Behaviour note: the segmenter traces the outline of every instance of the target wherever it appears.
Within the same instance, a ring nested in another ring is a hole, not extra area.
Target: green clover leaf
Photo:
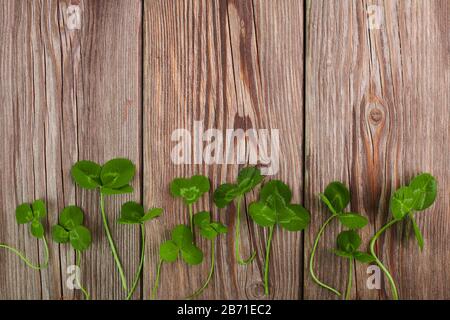
[[[190,178],[176,178],[171,182],[170,187],[170,192],[173,197],[181,197],[186,204],[192,204],[196,202],[202,195],[210,190],[210,183],[208,178],[204,176],[199,175],[195,175]]]

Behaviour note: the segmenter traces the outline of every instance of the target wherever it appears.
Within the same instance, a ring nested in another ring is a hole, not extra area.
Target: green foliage
[[[324,193],[320,194],[320,198],[333,214],[337,216],[340,222],[346,227],[353,230],[363,228],[368,222],[367,218],[357,213],[351,212],[343,212],[350,202],[350,193],[346,186],[340,182],[336,181],[329,184],[326,188]]]
[[[421,250],[423,249],[424,243],[423,237],[415,219],[415,213],[418,211],[422,211],[430,207],[434,202],[437,196],[437,183],[435,178],[429,173],[423,173],[413,178],[408,186],[403,186],[395,191],[390,200],[390,209],[395,220],[401,220],[407,217],[411,220],[416,239]]]
[[[116,158],[107,162],[102,166],[94,162],[85,160],[77,162],[72,168],[71,173],[72,177],[76,184],[85,189],[94,189],[99,188],[101,193],[105,195],[109,195],[129,193],[133,192],[133,188],[129,184],[134,177],[135,173],[135,166],[129,159]]]
[[[347,230],[349,231],[344,231],[339,234],[337,238],[337,249],[332,251],[338,256],[346,258],[353,258],[363,263],[370,263],[375,261],[375,258],[371,255],[367,253],[359,251],[358,250],[361,244],[361,239],[359,235],[353,230]]]
[[[251,218],[259,225],[263,227],[272,227],[277,224],[289,231],[299,231],[304,229],[310,223],[310,216],[308,211],[302,206],[298,204],[291,204],[292,193],[289,187],[281,181],[277,180],[272,180],[262,187],[259,201],[251,203],[249,207],[249,213]]]
[[[193,235],[189,227],[185,225],[177,225],[172,231],[171,239],[161,244],[160,249],[160,257],[162,261],[167,262],[174,262],[181,255],[182,260],[184,260],[187,264],[191,265],[195,265],[200,264],[203,260],[203,254],[201,250],[193,243]]]
[[[79,207],[75,206],[69,206],[64,208],[60,215],[59,224],[52,226],[52,237],[55,242],[60,243],[67,243],[69,242],[74,249],[79,251],[83,251],[89,248],[92,242],[91,232],[83,225],[84,219],[84,213]]]
[[[209,212],[203,211],[194,215],[194,225],[198,227],[202,236],[207,239],[212,240],[216,238],[220,234],[224,234],[228,231],[227,227],[223,224],[219,222],[211,221],[211,216]]]
[[[45,202],[41,200],[35,200],[31,205],[26,203],[19,205],[16,209],[16,220],[18,224],[30,224],[30,231],[31,235],[39,239],[44,237],[45,230],[41,220],[47,215]]]
[[[176,178],[171,182],[170,187],[170,192],[173,197],[181,197],[186,204],[189,205],[195,203],[202,195],[210,190],[210,183],[208,178],[204,176],[200,175],[196,175],[189,178]]]
[[[255,167],[247,167],[240,170],[237,178],[237,182],[234,184],[227,183],[223,184],[216,189],[213,196],[215,205],[220,208],[223,208],[227,206],[235,199],[242,196],[252,190],[263,181],[263,177],[259,169]]]
[[[158,217],[162,214],[163,210],[162,208],[154,208],[150,209],[145,213],[143,206],[133,201],[131,201],[122,205],[121,211],[121,215],[117,222],[120,224],[142,224],[147,221],[152,220]]]

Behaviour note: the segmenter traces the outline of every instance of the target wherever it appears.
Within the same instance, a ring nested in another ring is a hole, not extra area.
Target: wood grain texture
[[[226,181],[231,182],[237,178],[238,165],[207,166],[203,164],[177,165],[170,163],[170,153],[176,142],[170,141],[173,130],[183,128],[193,131],[194,121],[203,121],[204,128],[230,129],[277,128],[281,131],[283,160],[278,177],[285,179],[293,188],[296,201],[301,199],[299,185],[301,180],[302,124],[303,107],[302,102],[302,7],[300,2],[288,1],[258,1],[253,8],[252,2],[232,1],[145,1],[144,12],[144,157],[144,203],[148,206],[163,206],[166,210],[164,218],[148,227],[148,261],[144,273],[144,292],[149,292],[155,278],[158,244],[169,236],[168,230],[180,222],[187,222],[187,210],[179,200],[173,200],[168,193],[169,182],[175,177],[202,174],[210,176],[213,188]],[[195,209],[211,209],[215,215],[230,227],[230,233],[217,242],[217,268],[212,282],[202,298],[209,299],[234,299],[260,298],[263,292],[262,277],[264,233],[244,218],[242,222],[242,255],[249,256],[250,248],[258,250],[258,259],[250,266],[238,266],[234,256],[234,239],[235,207],[231,206],[219,213],[209,197],[205,197]],[[301,236],[277,231],[272,252],[272,297],[285,298],[298,298],[301,273]],[[208,253],[202,266],[188,269],[182,262],[163,266],[159,298],[181,298],[199,286],[206,277],[209,265],[209,245],[198,238],[201,247]],[[276,40],[292,50],[276,50]],[[290,14],[294,19],[284,20],[282,14]],[[286,61],[285,66],[277,65],[278,61]],[[256,199],[254,194],[245,201]],[[285,169],[295,167],[294,173]]]
[[[449,4],[445,1],[425,1],[345,2],[309,1],[307,14],[306,105],[306,157],[307,205],[316,215],[305,242],[306,253],[310,251],[314,235],[328,214],[316,196],[332,180],[342,180],[349,184],[352,194],[351,209],[368,217],[371,224],[361,232],[365,246],[376,230],[390,218],[388,204],[393,191],[422,171],[429,171],[437,177],[440,185],[438,200],[434,206],[417,217],[426,241],[424,252],[420,253],[414,238],[405,225],[390,230],[378,242],[377,250],[381,260],[385,262],[396,280],[403,299],[449,299],[449,279],[445,269],[449,254],[445,244],[449,231],[446,222],[449,217],[449,171],[445,164],[450,160],[448,143],[449,135],[449,39],[447,35],[449,28]],[[322,240],[317,259],[321,278],[343,291],[348,264],[325,251],[334,241],[340,229],[336,222],[330,226]],[[380,291],[366,289],[367,267],[358,264],[353,298],[370,299],[391,297],[387,281]],[[369,29],[368,4],[378,4],[384,19],[380,29]],[[305,299],[336,298],[316,286],[308,277],[305,288]]]
[[[0,118],[2,125],[2,162],[9,164],[8,170],[2,169],[2,183],[13,189],[2,189],[2,226],[2,241],[7,241],[16,247],[23,248],[29,257],[36,261],[42,254],[43,247],[30,237],[25,227],[15,225],[14,207],[21,202],[30,202],[39,197],[48,201],[47,232],[57,222],[59,213],[64,206],[76,203],[85,210],[87,223],[95,235],[92,248],[84,255],[82,267],[83,279],[94,298],[105,299],[124,297],[102,227],[98,205],[98,194],[76,190],[70,176],[70,168],[77,160],[86,159],[102,162],[118,155],[132,159],[140,172],[141,93],[140,49],[141,5],[140,1],[36,1],[30,2],[2,1],[1,7],[2,25],[1,73],[2,77],[1,98],[3,111]],[[52,243],[50,268],[39,273],[28,269],[16,257],[1,251],[1,278],[6,287],[0,294],[2,298],[55,299],[72,299],[74,294],[66,285],[68,265],[74,264],[73,250]],[[130,281],[138,262],[140,242],[138,230],[116,227],[114,221],[119,212],[120,204],[130,196],[111,199],[107,206],[112,228]],[[82,14],[81,30],[68,30],[66,8],[71,4],[79,4]],[[140,183],[136,178],[133,198],[140,200]]]

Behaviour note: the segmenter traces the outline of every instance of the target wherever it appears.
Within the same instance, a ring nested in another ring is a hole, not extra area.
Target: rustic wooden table
[[[378,242],[378,251],[398,282],[401,299],[450,299],[450,281],[448,240],[450,236],[450,131],[450,0],[403,0],[392,1],[210,0],[102,0],[30,1],[4,0],[0,2],[0,164],[0,239],[21,249],[36,262],[44,256],[41,244],[29,236],[27,228],[16,226],[14,211],[17,204],[40,198],[48,200],[47,228],[57,222],[59,211],[67,204],[77,204],[87,212],[87,223],[94,233],[94,245],[85,255],[82,267],[84,280],[94,299],[122,299],[124,295],[102,228],[97,195],[74,187],[69,170],[77,160],[86,159],[102,162],[121,155],[137,163],[138,175],[134,180],[135,194],[111,198],[106,208],[112,222],[118,216],[121,203],[130,199],[165,208],[164,217],[147,226],[146,260],[142,280],[134,298],[148,298],[155,275],[158,246],[175,224],[188,220],[183,203],[170,197],[167,186],[171,178],[199,173],[209,175],[213,186],[235,179],[239,165],[174,165],[169,156],[175,144],[170,137],[176,128],[193,129],[194,121],[202,121],[205,128],[279,129],[281,158],[278,177],[286,181],[294,191],[294,200],[302,202],[311,211],[312,223],[304,233],[277,232],[273,244],[271,267],[271,297],[275,299],[332,299],[336,298],[311,282],[306,262],[316,233],[328,214],[316,195],[332,180],[342,180],[351,187],[351,209],[368,217],[371,224],[361,231],[365,247],[369,238],[389,217],[388,200],[393,190],[421,171],[429,171],[439,179],[439,195],[434,207],[417,217],[426,242],[422,253],[403,225],[390,231]],[[0,299],[81,299],[81,293],[66,288],[67,266],[74,264],[73,250],[51,243],[50,267],[40,272],[32,271],[7,251],[0,251]],[[259,253],[254,263],[246,267],[235,264],[232,232],[217,243],[217,271],[203,299],[236,299],[261,298],[265,232],[244,218],[243,254],[255,248]],[[181,262],[165,266],[161,274],[160,298],[182,298],[200,285],[208,272],[208,263],[189,269]],[[347,264],[328,251],[340,229],[336,223],[327,230],[317,255],[321,278],[341,289],[345,287]],[[139,229],[111,223],[129,281],[138,265],[140,244]],[[366,289],[366,266],[357,264],[353,299],[389,299],[389,285],[383,285],[380,291]],[[209,209],[233,229],[236,208],[218,211],[207,196],[194,209]],[[80,21],[75,21],[70,4],[79,12]],[[208,242],[199,241],[202,248],[209,251]],[[247,203],[256,197],[255,193],[246,199]]]

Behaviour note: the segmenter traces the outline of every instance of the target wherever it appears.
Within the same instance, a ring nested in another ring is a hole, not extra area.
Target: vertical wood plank
[[[437,176],[440,183],[440,195],[436,204],[427,214],[419,215],[419,223],[428,245],[423,253],[419,252],[413,235],[406,236],[407,230],[403,225],[390,231],[378,242],[378,253],[397,279],[402,299],[448,298],[448,275],[443,271],[448,257],[444,240],[449,231],[444,222],[448,219],[448,171],[443,164],[449,161],[448,145],[439,142],[449,138],[448,124],[443,119],[449,119],[448,96],[449,80],[448,37],[444,36],[448,27],[448,6],[442,1],[337,2],[308,1],[306,114],[307,204],[316,215],[305,241],[305,246],[308,256],[315,235],[328,214],[316,196],[332,180],[341,180],[349,184],[352,195],[351,209],[368,217],[371,224],[361,231],[365,250],[370,238],[390,217],[388,205],[391,194],[399,185],[408,183],[411,177],[422,171],[428,171]],[[335,221],[324,234],[317,257],[316,269],[321,278],[341,290],[345,288],[347,264],[331,255],[326,250],[335,245],[335,239],[340,229]],[[357,280],[352,297],[369,299],[390,297],[390,289],[386,281],[381,291],[366,289],[367,266],[357,264]],[[371,3],[378,6],[385,17],[380,29],[369,28],[368,7]],[[307,276],[305,298],[336,298],[318,287]],[[438,277],[433,270],[440,270]]]
[[[176,142],[171,142],[171,134],[176,129],[183,128],[193,132],[194,121],[203,121],[204,128],[231,129],[250,129],[277,128],[286,139],[282,141],[280,177],[287,181],[294,190],[295,200],[302,199],[298,184],[301,180],[302,124],[303,107],[302,102],[302,7],[300,2],[258,2],[254,9],[251,2],[201,1],[160,1],[150,0],[144,2],[144,203],[148,206],[164,206],[166,214],[157,222],[148,227],[148,257],[144,273],[144,293],[149,294],[155,277],[159,243],[169,236],[169,230],[178,223],[188,223],[187,211],[180,201],[171,198],[167,189],[173,177],[205,174],[211,178],[213,188],[226,181],[230,182],[236,180],[238,165],[176,165],[171,162],[170,153]],[[210,210],[230,227],[230,233],[217,242],[217,266],[214,279],[202,297],[208,299],[241,299],[262,297],[262,275],[264,235],[262,231],[242,219],[242,255],[248,255],[251,247],[258,249],[258,259],[249,267],[238,266],[234,256],[234,230],[235,210],[234,206],[220,212],[214,207],[211,197],[205,197],[195,210]],[[272,273],[272,297],[298,298],[301,273],[301,235],[278,232],[274,238]],[[187,267],[181,262],[163,265],[159,298],[182,298],[197,288],[206,277],[209,266],[209,245],[200,239],[201,248],[206,252],[205,261],[200,267]],[[292,50],[276,50],[275,37]],[[296,21],[286,21],[281,17],[288,12]],[[286,59],[285,68],[275,63]],[[286,171],[287,167],[296,167],[294,173]],[[257,33],[261,33],[261,45],[256,39]],[[255,199],[253,194],[246,202]],[[276,273],[274,269],[287,271]],[[281,273],[290,275],[282,278]],[[266,26],[269,19],[272,25]]]
[[[2,82],[0,93],[3,105],[0,118],[2,130],[0,142],[2,147],[2,185],[11,187],[1,190],[1,242],[6,241],[23,250],[34,261],[43,260],[43,246],[28,236],[28,229],[16,225],[14,211],[17,204],[40,198],[47,200],[48,208],[46,227],[49,239],[51,225],[57,223],[59,214],[64,206],[77,203],[85,210],[87,223],[95,235],[93,247],[83,256],[82,273],[83,280],[94,298],[122,298],[119,279],[107,246],[98,209],[98,196],[91,192],[77,191],[70,176],[70,168],[79,158],[102,162],[116,156],[125,156],[136,162],[140,173],[141,128],[140,51],[141,6],[139,1],[37,1],[29,2],[3,1],[0,7],[0,14],[3,18],[1,25],[0,71]],[[1,298],[28,299],[67,299],[78,298],[82,295],[67,288],[67,267],[74,264],[73,250],[50,242],[50,268],[39,273],[28,269],[15,257],[1,250],[1,280],[6,289],[0,292]],[[108,209],[114,234],[130,281],[139,261],[139,230],[114,227],[121,202],[131,197],[119,197],[109,202]],[[68,5],[78,5],[81,9],[81,29],[69,30],[68,25]],[[134,199],[140,200],[140,178],[134,181],[135,190]]]
[[[91,160],[102,163],[117,157],[125,157],[136,163],[137,173],[133,183],[134,191],[132,195],[106,197],[106,212],[108,216],[112,233],[130,285],[138,265],[140,253],[140,232],[136,226],[121,226],[116,223],[122,203],[131,199],[139,202],[141,195],[140,179],[141,175],[141,127],[142,123],[141,94],[141,2],[137,0],[130,1],[110,0],[82,2],[83,16],[81,33],[79,79],[76,85],[77,111],[78,158]],[[93,297],[100,299],[123,299],[126,295],[122,288],[118,272],[113,259],[103,227],[99,207],[99,194],[88,190],[77,190],[77,201],[87,210],[88,224],[93,232],[93,246],[85,255],[83,269],[85,273],[85,282],[90,284]],[[134,297],[140,297],[139,287]]]

